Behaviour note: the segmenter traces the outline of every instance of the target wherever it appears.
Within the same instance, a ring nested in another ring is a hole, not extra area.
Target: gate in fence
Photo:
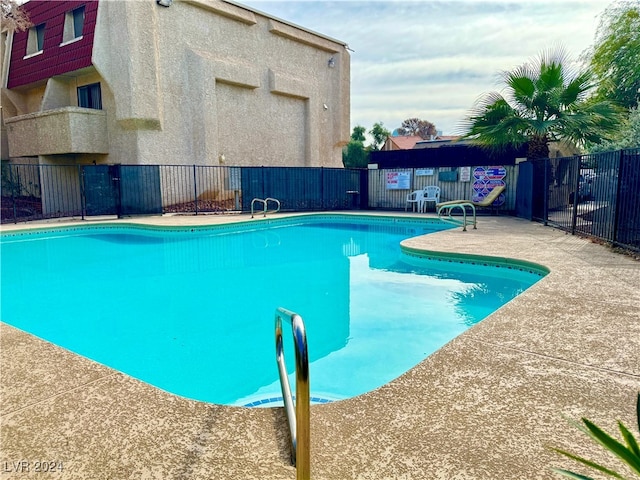
[[[545,223],[573,233],[580,233],[602,239],[609,242],[640,251],[640,148],[571,157],[536,160],[519,164],[518,202],[517,215]]]
[[[84,211],[86,216],[107,215],[131,215],[162,214],[163,210],[160,183],[160,169],[158,165],[89,165],[81,167],[81,177],[84,200]]]

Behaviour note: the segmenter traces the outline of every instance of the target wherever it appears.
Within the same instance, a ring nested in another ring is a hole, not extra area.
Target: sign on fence
[[[469,182],[471,178],[471,167],[460,167],[459,172],[459,181],[462,182]]]
[[[410,189],[411,181],[411,172],[388,172],[386,175],[386,189]]]
[[[474,178],[473,189],[473,201],[478,202],[482,201],[495,187],[505,185],[504,179],[506,176],[506,168],[503,166],[490,166],[486,167],[475,167],[473,174]],[[501,194],[499,198],[494,202],[495,207],[501,205],[505,202],[504,194]]]

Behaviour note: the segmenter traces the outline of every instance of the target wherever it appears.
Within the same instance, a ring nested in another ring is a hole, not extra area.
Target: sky
[[[561,46],[579,67],[582,55],[593,44],[601,15],[609,4],[607,0],[525,0],[373,1],[257,0],[238,0],[244,4],[273,16],[346,43],[350,47],[351,79],[351,131],[357,124],[369,130],[380,121],[389,132],[400,127],[403,120],[415,117],[432,122],[443,135],[460,134],[464,118],[482,95],[491,91],[501,91],[500,72],[511,70],[538,56],[544,51]]]

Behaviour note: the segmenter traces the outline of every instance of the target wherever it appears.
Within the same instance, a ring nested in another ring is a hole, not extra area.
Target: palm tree
[[[465,138],[472,139],[480,145],[500,150],[510,146],[519,147],[528,142],[528,158],[548,158],[550,142],[564,140],[581,147],[585,142],[598,143],[611,138],[621,120],[621,109],[611,102],[590,100],[589,95],[597,85],[591,69],[577,70],[571,67],[569,59],[564,50],[560,48],[544,52],[537,58],[501,75],[505,85],[505,95],[495,92],[487,93],[477,102],[464,122]]]

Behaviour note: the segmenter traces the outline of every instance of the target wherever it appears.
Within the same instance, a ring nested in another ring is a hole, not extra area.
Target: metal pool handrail
[[[251,203],[251,218],[255,217],[254,216],[254,206],[256,202],[263,203],[263,215],[265,218],[267,213],[277,213],[280,209],[281,205],[280,201],[274,198],[269,197],[265,199],[254,198]],[[276,210],[268,211],[268,202],[270,201],[275,202],[277,206]]]
[[[310,476],[310,406],[308,352],[305,327],[301,316],[281,307],[276,309],[275,316],[275,333],[276,355],[282,394],[289,426],[292,450],[291,454],[292,464],[296,466],[297,480],[308,480]],[[282,319],[292,325],[292,329],[295,352],[296,366],[296,388],[295,411],[285,363],[282,333]]]
[[[463,202],[447,204],[446,202],[443,204],[437,204],[437,210],[438,218],[459,225],[463,226],[463,231],[467,231],[466,226],[472,224],[474,229],[477,229],[476,209],[473,203],[469,202]],[[463,219],[461,220],[452,217],[452,211],[456,208],[460,208],[462,211]],[[467,223],[467,212],[466,207],[471,207],[473,218],[473,223]],[[446,218],[442,216],[446,212],[447,216]]]

